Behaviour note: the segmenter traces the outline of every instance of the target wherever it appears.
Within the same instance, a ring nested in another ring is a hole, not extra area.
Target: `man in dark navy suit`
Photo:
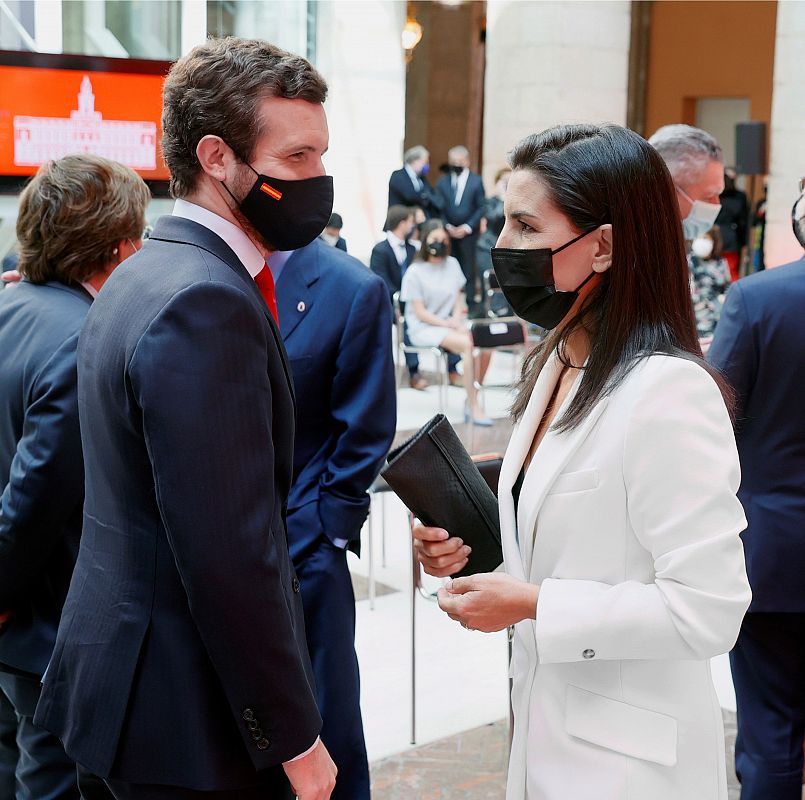
[[[418,145],[408,149],[403,156],[404,164],[402,168],[393,172],[389,179],[388,208],[399,206],[418,207],[422,209],[427,219],[439,216],[443,208],[443,203],[438,194],[429,183],[427,176],[429,172],[429,153],[425,147]]]
[[[117,265],[139,247],[149,193],[142,179],[127,167],[95,156],[77,155],[46,164],[22,192],[16,230],[22,253],[20,268],[26,279],[0,292],[0,488],[0,700],[3,710],[0,744],[0,795],[6,800],[73,800],[77,797],[76,768],[57,737],[34,724],[33,718],[40,691],[40,682],[52,654],[57,627],[78,550],[81,533],[84,482],[77,399],[76,353],[78,338],[94,297]]]
[[[332,213],[327,225],[319,238],[328,244],[341,250],[347,252],[347,245],[346,241],[340,234],[343,227],[343,219],[340,214]]]
[[[321,736],[339,771],[333,798],[341,800],[368,800],[370,793],[369,773],[360,707],[360,681],[355,648],[355,601],[347,561],[347,549],[357,552],[369,504],[367,492],[378,473],[394,437],[396,422],[395,385],[391,341],[391,307],[384,283],[357,260],[318,240],[290,254],[276,253],[268,260],[276,281],[280,324],[294,379],[299,419],[295,440],[293,482],[288,503],[288,533],[291,556],[300,581],[308,644],[316,683],[316,695],[323,722]]]
[[[82,543],[34,721],[62,738],[67,753],[83,767],[78,780],[85,800],[112,793],[116,800],[286,800],[328,800],[336,770],[319,736],[321,725],[305,638],[300,586],[287,549],[287,499],[292,477],[295,412],[290,370],[277,325],[273,281],[264,261],[272,251],[304,246],[320,234],[332,210],[332,180],[325,175],[321,157],[328,147],[324,80],[307,61],[259,40],[228,38],[204,42],[173,65],[164,84],[162,145],[177,200],[172,216],[160,218],[142,250],[113,274],[88,315],[78,348],[79,405],[86,485]]]
[[[736,432],[743,476],[739,493],[749,523],[743,537],[753,600],[730,658],[737,699],[738,733],[736,744],[736,770],[742,785],[741,800],[784,800],[801,797],[805,727],[805,509],[805,416],[802,409],[805,383],[805,257],[798,261],[746,277],[730,287],[707,359],[725,374],[737,393]],[[794,209],[794,232],[805,249],[805,199],[801,198]]]
[[[469,150],[462,146],[455,146],[448,151],[448,173],[439,180],[436,190],[443,200],[443,219],[446,223],[445,227],[450,237],[451,253],[458,261],[467,280],[465,287],[467,305],[471,312],[477,309],[476,296],[476,250],[486,199],[482,180],[480,176],[470,170]]]

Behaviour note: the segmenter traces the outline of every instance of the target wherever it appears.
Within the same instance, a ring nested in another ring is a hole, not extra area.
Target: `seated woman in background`
[[[482,384],[492,353],[481,352],[477,377],[475,371],[472,339],[464,318],[466,314],[463,291],[466,279],[457,260],[450,255],[450,241],[442,220],[434,219],[426,222],[421,231],[421,248],[415,260],[403,275],[400,299],[405,305],[405,317],[411,344],[420,347],[440,347],[449,352],[464,356],[464,383],[467,395],[464,421],[483,426],[492,426],[492,421],[486,417],[478,404],[475,380]]]

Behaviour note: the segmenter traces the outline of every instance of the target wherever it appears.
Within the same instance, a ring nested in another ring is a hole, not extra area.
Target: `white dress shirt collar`
[[[398,237],[390,231],[387,231],[387,240],[391,246],[394,252],[398,262],[401,266],[407,258],[407,251],[406,242]]]
[[[456,176],[453,185],[455,192],[455,204],[459,205],[463,196],[466,186],[470,171],[468,168],[464,168],[462,172]]]
[[[409,176],[416,190],[419,191],[421,188],[421,179],[411,167],[407,163],[403,166],[405,170]]]
[[[87,281],[82,281],[81,285],[91,296],[94,299],[98,297],[98,292],[92,284]]]
[[[182,199],[177,199],[172,214],[175,216],[191,220],[207,228],[220,237],[230,248],[253,278],[257,276],[266,265],[263,256],[254,244],[240,227],[209,210],[198,205]]]

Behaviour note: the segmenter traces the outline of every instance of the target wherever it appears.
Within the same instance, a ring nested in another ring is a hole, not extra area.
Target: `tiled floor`
[[[372,800],[499,800],[503,800],[505,793],[506,758],[508,743],[508,721],[500,721],[387,758],[372,765]],[[725,710],[724,717],[726,739],[729,788],[729,800],[739,800],[739,789],[732,766],[735,732],[735,715]]]

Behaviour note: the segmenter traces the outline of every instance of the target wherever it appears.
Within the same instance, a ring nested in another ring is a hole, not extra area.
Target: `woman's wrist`
[[[521,620],[535,620],[537,610],[539,591],[540,586],[526,582],[524,583],[520,606]]]

